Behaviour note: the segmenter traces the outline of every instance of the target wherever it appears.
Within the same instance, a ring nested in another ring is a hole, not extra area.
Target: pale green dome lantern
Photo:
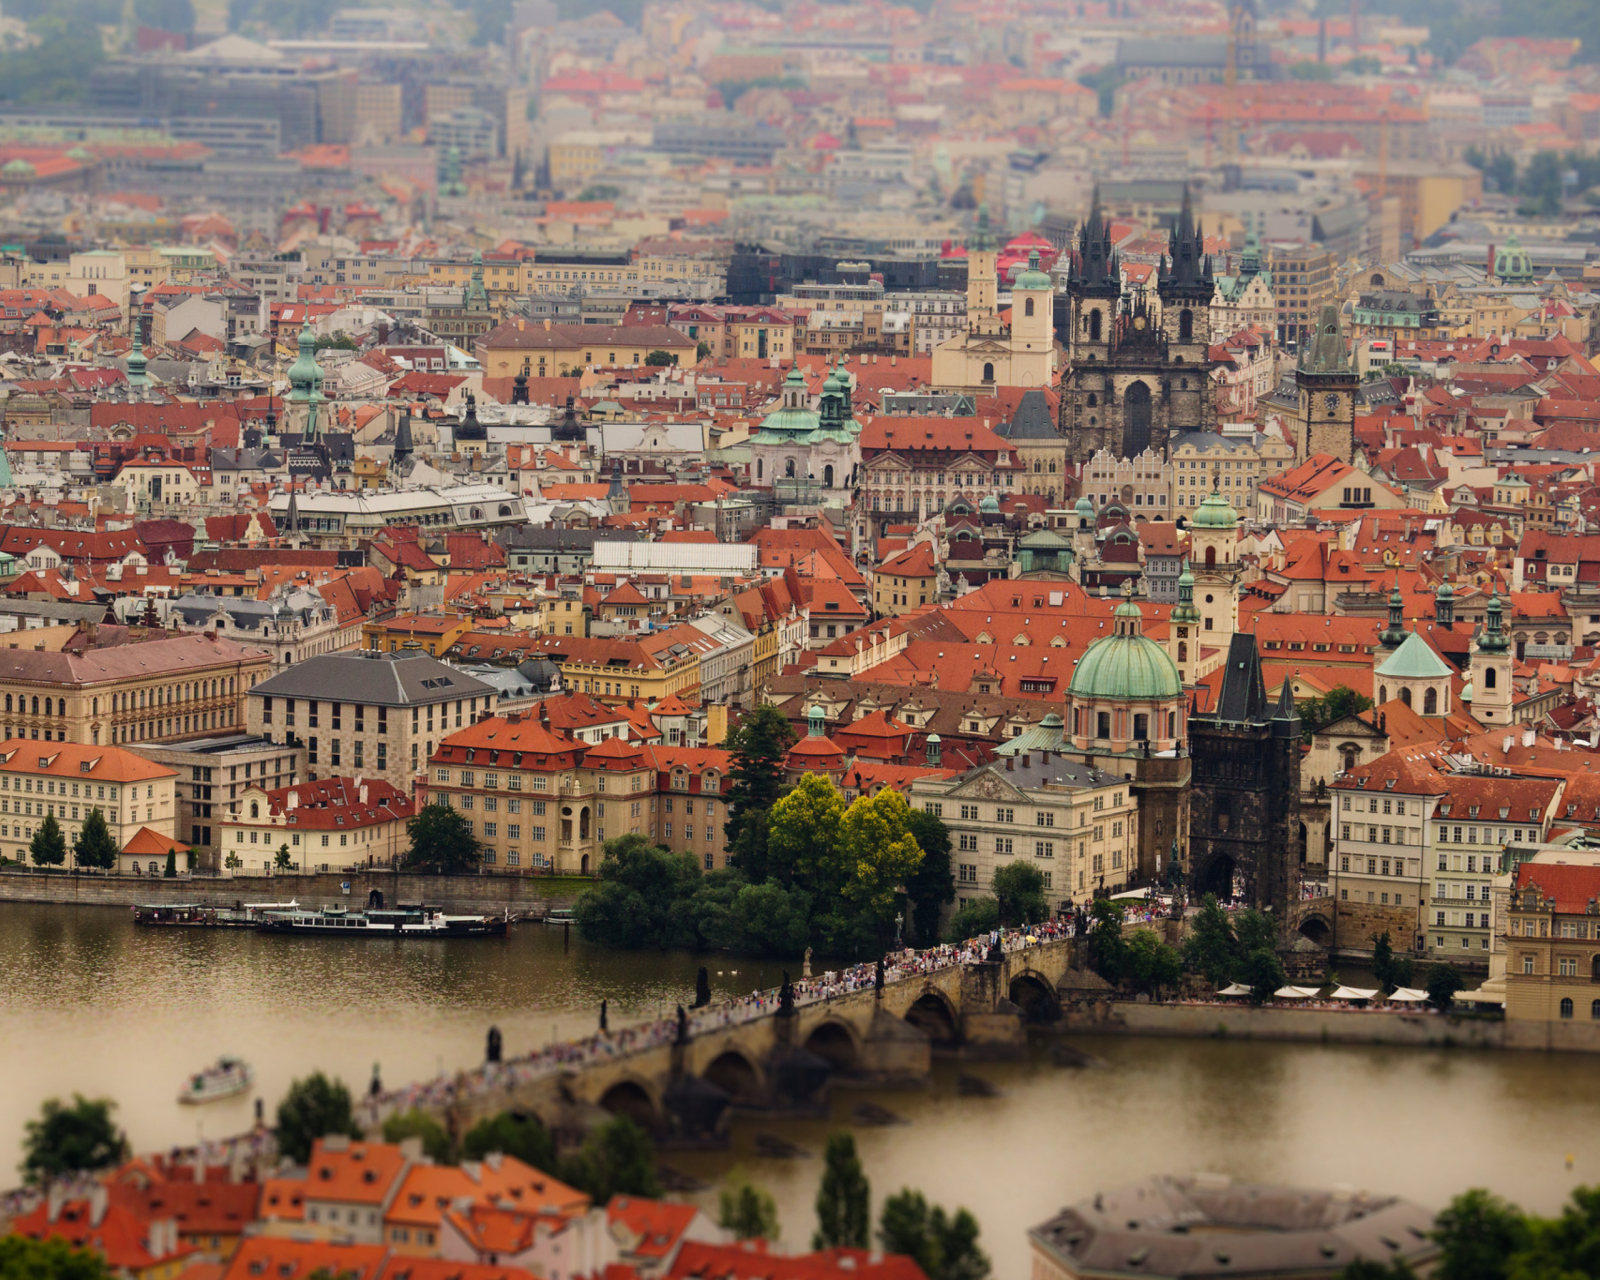
[[[1068,691],[1076,701],[1157,701],[1181,697],[1183,691],[1179,671],[1164,647],[1142,635],[1142,612],[1125,589],[1125,599],[1114,612],[1114,633],[1095,641],[1077,663]]]
[[[1190,523],[1192,528],[1227,530],[1238,529],[1238,517],[1232,506],[1219,492],[1215,486],[1201,503]]]
[[[315,336],[308,317],[303,324],[298,341],[298,357],[287,373],[291,385],[290,400],[300,402],[321,400],[324,371],[315,359]]]
[[[999,514],[1001,509],[998,498],[991,494],[985,496],[980,500],[979,507],[980,513],[987,514]]]
[[[1096,520],[1096,513],[1093,503],[1085,494],[1079,498],[1074,509],[1077,516],[1092,523]]]
[[[1502,283],[1532,283],[1534,276],[1531,258],[1521,245],[1517,237],[1513,236],[1497,251],[1494,261],[1494,274]]]
[[[36,169],[31,163],[21,158],[16,158],[4,165],[0,170],[0,174],[8,178],[19,179],[33,178],[36,174]]]

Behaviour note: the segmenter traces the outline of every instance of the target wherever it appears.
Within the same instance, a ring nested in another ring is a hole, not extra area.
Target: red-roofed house
[[[938,567],[932,542],[921,542],[883,561],[873,575],[873,605],[878,616],[897,616],[938,602]]]

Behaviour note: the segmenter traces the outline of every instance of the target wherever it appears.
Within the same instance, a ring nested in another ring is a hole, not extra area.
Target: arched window
[[[1033,317],[1035,306],[1034,299],[1030,297],[1025,300],[1024,313],[1025,317]]]
[[[763,460],[758,458],[756,468],[756,477],[759,481],[763,476]]]
[[[32,714],[37,715],[39,714],[39,700],[37,696],[33,696],[31,706]]]
[[[1409,708],[1413,706],[1412,692],[1409,687],[1405,687],[1400,690],[1400,700]]]
[[[994,366],[992,362],[986,362],[983,367],[982,380],[985,384],[994,382]]]
[[[1205,552],[1205,565],[1207,569],[1214,569],[1216,565],[1216,546],[1208,545]]]
[[[253,800],[250,805],[250,816],[253,820],[259,818],[259,803]]]
[[[1495,689],[1497,686],[1497,670],[1493,667],[1488,667],[1485,672],[1484,684],[1486,689]]]
[[[1190,309],[1184,308],[1179,315],[1179,342],[1191,342],[1193,338],[1193,315]]]
[[[11,694],[7,694],[5,697],[4,706],[5,712],[11,713],[13,709],[13,699]]]
[[[1346,744],[1340,748],[1343,772],[1350,772],[1356,767],[1358,748],[1352,744]]]
[[[831,463],[824,467],[823,479],[824,487],[831,489],[834,485],[834,469]]]
[[[1431,687],[1424,692],[1423,713],[1426,716],[1435,716],[1438,712],[1438,701],[1437,690]]]
[[[1178,662],[1183,663],[1188,661],[1188,647],[1186,641],[1180,641],[1178,645]]]
[[[785,478],[791,479],[795,478],[796,472],[796,466],[794,458],[788,458],[785,462]]]
[[[1129,386],[1125,394],[1125,442],[1124,457],[1135,457],[1149,447],[1152,418],[1152,398],[1150,388],[1143,382],[1136,381]]]
[[[1594,1020],[1600,1020],[1600,1000],[1594,1000],[1591,1005],[1591,1018]]]
[[[1389,699],[1386,686],[1380,686],[1379,693],[1379,697],[1378,701],[1380,705],[1387,702]]]
[[[1092,392],[1088,394],[1087,401],[1087,406],[1092,408],[1097,406],[1097,395]]]
[[[1090,312],[1088,319],[1089,340],[1099,342],[1102,335],[1102,315],[1100,309],[1095,309]]]
[[[1563,1019],[1572,1019],[1574,1012],[1574,1001],[1570,998],[1563,998],[1560,1003],[1560,1017]]]

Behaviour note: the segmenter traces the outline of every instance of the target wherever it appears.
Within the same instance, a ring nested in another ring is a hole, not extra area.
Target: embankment
[[[295,901],[308,908],[337,902],[355,908],[367,905],[370,889],[380,890],[387,906],[402,902],[423,902],[451,912],[493,914],[540,915],[555,907],[570,906],[593,881],[581,877],[435,876],[366,868],[339,872],[230,878],[184,877],[173,879],[106,874],[45,874],[8,868],[0,874],[0,901],[131,907],[143,903],[193,903],[226,907],[242,901]]]

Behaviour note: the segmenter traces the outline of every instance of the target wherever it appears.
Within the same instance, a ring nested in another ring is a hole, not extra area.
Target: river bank
[[[539,877],[500,875],[440,876],[373,868],[324,873],[292,873],[242,877],[181,876],[174,878],[65,870],[59,873],[11,867],[0,870],[0,901],[58,905],[124,907],[150,903],[191,903],[209,906],[230,906],[239,901],[296,901],[307,907],[338,903],[355,909],[366,905],[372,889],[382,893],[387,906],[402,902],[424,902],[451,912],[535,917],[559,907],[570,907],[593,880],[585,877]]]

